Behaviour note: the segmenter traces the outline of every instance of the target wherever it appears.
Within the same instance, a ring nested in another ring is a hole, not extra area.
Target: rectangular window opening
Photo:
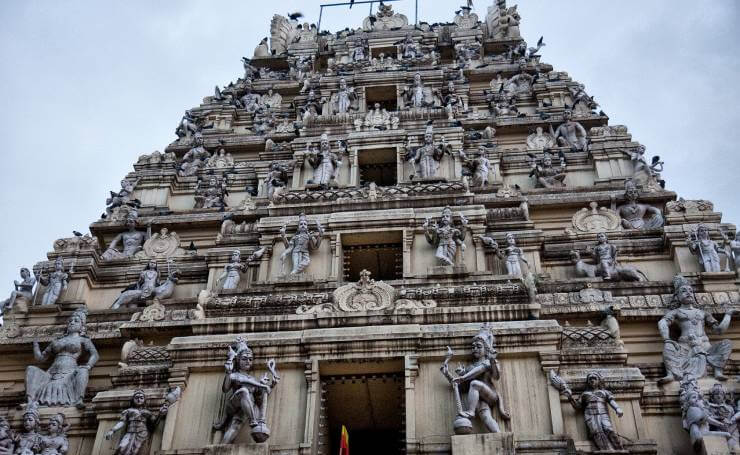
[[[375,183],[378,187],[393,186],[397,184],[397,154],[395,149],[374,149],[368,150],[360,151],[358,158],[360,177],[360,184],[365,185],[371,183]]]
[[[366,104],[368,112],[375,108],[375,104],[377,103],[381,109],[385,109],[388,112],[392,112],[397,110],[397,92],[395,84],[388,86],[370,86],[365,88]]]
[[[343,265],[343,278],[345,282],[359,282],[361,270],[368,270],[371,274],[370,278],[377,280],[389,281],[403,279],[403,262],[402,233],[397,231],[378,233],[358,233],[347,235],[342,235]]]

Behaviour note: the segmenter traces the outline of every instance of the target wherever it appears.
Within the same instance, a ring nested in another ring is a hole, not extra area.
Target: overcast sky
[[[312,23],[318,19],[320,1],[249,0],[173,1],[129,0],[3,0],[0,4],[0,57],[2,61],[0,72],[0,130],[4,139],[0,205],[5,219],[0,228],[0,299],[10,292],[19,266],[29,267],[45,257],[56,238],[71,236],[72,230],[84,231],[103,212],[106,198],[140,155],[165,148],[173,139],[176,125],[185,109],[199,104],[203,97],[242,74],[240,56],[250,56],[261,38],[268,35],[271,15],[300,9]],[[648,155],[659,154],[666,162],[667,188],[686,198],[712,199],[726,222],[740,222],[736,188],[740,167],[738,140],[740,92],[739,83],[740,1],[728,0],[701,2],[694,0],[521,0],[522,34],[531,44],[544,34],[543,60],[582,82],[611,118],[610,124],[626,124],[635,139],[648,146]],[[344,8],[327,8],[321,28],[335,31],[348,26],[357,27],[368,12],[366,5],[356,5],[351,12]],[[419,0],[419,18],[431,23],[450,21],[461,1]],[[394,8],[414,19],[414,0],[394,2]],[[491,1],[475,0],[475,11],[483,18]]]

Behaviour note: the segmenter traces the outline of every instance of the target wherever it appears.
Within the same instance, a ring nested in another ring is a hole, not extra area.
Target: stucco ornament
[[[619,434],[614,430],[608,407],[612,408],[620,418],[624,415],[621,408],[616,402],[612,393],[603,387],[603,378],[597,371],[588,372],[586,378],[586,388],[576,401],[571,390],[566,382],[551,369],[549,375],[550,382],[560,393],[565,395],[575,410],[583,410],[584,419],[590,437],[600,451],[614,451],[623,449]]]
[[[146,403],[147,399],[144,391],[140,389],[134,391],[130,401],[129,407],[122,412],[118,421],[111,429],[106,432],[104,436],[106,440],[110,440],[116,432],[123,430],[123,434],[116,447],[114,455],[142,455],[147,452],[147,444],[162,416],[167,413],[169,408],[180,396],[176,396],[172,402],[166,398],[164,404],[160,407],[158,411],[153,412],[147,408]]]
[[[554,136],[549,132],[545,132],[541,126],[538,126],[535,130],[535,132],[531,134],[527,137],[527,150],[543,150],[550,149],[556,146],[556,142]]]
[[[575,233],[575,232],[594,233],[614,231],[620,230],[621,224],[621,220],[619,216],[615,211],[605,207],[598,207],[598,203],[592,201],[587,208],[582,208],[572,216],[572,225],[574,229],[569,231]]]
[[[166,228],[162,228],[159,233],[154,234],[143,244],[143,250],[135,255],[139,258],[143,258],[166,259],[172,257],[185,255],[185,250],[180,247],[180,238],[176,232],[171,232]]]
[[[471,8],[467,6],[462,6],[456,13],[455,17],[453,18],[453,22],[457,25],[458,29],[468,30],[479,27],[478,21],[479,21],[478,15],[474,13],[471,13]]]
[[[447,346],[447,354],[441,369],[442,374],[451,383],[457,415],[453,423],[455,434],[470,434],[473,430],[471,419],[478,417],[490,433],[497,433],[501,431],[499,424],[493,417],[492,411],[495,407],[503,420],[510,420],[510,415],[504,406],[503,399],[497,391],[494,382],[500,378],[500,365],[497,359],[497,351],[495,347],[495,339],[490,326],[485,325],[473,339],[471,349],[474,362],[467,366],[459,365],[455,371],[456,377],[449,372],[449,362],[455,353]]]
[[[653,229],[663,227],[664,223],[664,219],[660,210],[654,207],[644,204],[638,202],[639,196],[639,189],[633,180],[627,180],[625,183],[625,197],[627,202],[621,205],[616,209],[613,203],[612,209],[615,209],[621,218],[622,227],[625,229],[635,229],[640,230]]]
[[[270,430],[266,424],[267,401],[271,392],[280,380],[274,359],[267,360],[267,367],[270,375],[266,373],[259,379],[251,375],[253,360],[253,353],[247,344],[246,338],[237,337],[235,345],[228,348],[227,360],[225,364],[225,375],[222,386],[222,390],[225,394],[225,403],[222,419],[214,425],[214,429],[225,430],[221,444],[231,444],[235,440],[242,426],[245,422],[251,427],[251,436],[255,442],[264,442],[270,437]]]
[[[58,300],[62,292],[67,289],[70,274],[64,271],[64,266],[62,257],[60,256],[55,259],[53,272],[46,274],[44,269],[42,268],[36,279],[40,284],[46,286],[46,289],[41,300],[41,305],[54,305]]]
[[[386,5],[381,3],[378,8],[378,10],[374,16],[367,17],[363,22],[363,29],[367,31],[389,30],[394,28],[403,27],[408,25],[408,19],[405,15],[398,13],[394,13],[392,5]]]
[[[730,255],[714,241],[710,239],[708,227],[703,224],[699,224],[692,232],[688,234],[686,241],[690,251],[697,257],[704,272],[718,272],[722,271],[720,259],[720,254],[725,255],[728,259],[724,270],[729,271]]]
[[[35,366],[28,366],[26,370],[26,396],[29,403],[33,401],[46,406],[81,406],[88,380],[90,369],[98,362],[98,352],[92,342],[86,335],[86,309],[79,309],[69,317],[65,334],[53,341],[41,352],[38,341],[33,341],[33,348],[34,358],[39,362],[51,362],[49,369],[45,371]],[[77,362],[83,358],[85,362]]]
[[[689,376],[698,379],[706,376],[708,367],[713,373],[715,378],[719,380],[726,380],[723,370],[732,350],[732,342],[726,339],[712,344],[704,331],[707,324],[716,334],[723,334],[729,327],[732,315],[736,314],[737,309],[728,309],[720,323],[711,314],[697,307],[696,297],[691,286],[684,277],[678,275],[673,279],[674,293],[674,301],[679,307],[671,310],[658,322],[658,328],[664,341],[663,357],[666,370],[666,376],[660,379],[658,383],[666,383]],[[670,328],[674,325],[679,328],[680,334],[677,340],[673,340],[670,336]]]
[[[731,433],[724,431],[711,431],[711,426],[722,428],[726,428],[723,422],[715,418],[710,411],[710,406],[704,398],[697,382],[696,378],[687,373],[681,380],[679,392],[679,401],[681,406],[682,416],[682,426],[689,434],[692,446],[695,453],[704,453],[703,447],[703,441],[705,436],[711,435],[724,436],[731,444],[732,437]]]
[[[363,270],[360,274],[360,280],[356,283],[348,284],[337,288],[334,292],[334,302],[340,310],[345,312],[372,311],[383,310],[391,307],[395,301],[396,293],[393,287],[381,281],[377,282],[370,278],[371,274],[368,270]]]
[[[141,251],[145,242],[151,238],[151,222],[147,224],[147,231],[136,231],[137,219],[137,215],[132,213],[125,221],[126,231],[116,235],[102,255],[101,258],[106,261],[131,258]]]
[[[166,299],[172,296],[176,284],[179,279],[179,274],[177,268],[172,268],[168,261],[168,278],[164,283],[160,283],[158,267],[156,260],[150,260],[141,273],[137,282],[131,285],[123,291],[114,302],[111,308],[116,309],[122,306],[135,306],[149,299]]]

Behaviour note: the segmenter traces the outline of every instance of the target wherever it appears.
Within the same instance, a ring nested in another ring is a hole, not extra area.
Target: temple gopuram
[[[595,97],[571,75],[545,62],[545,37],[532,44],[522,40],[518,7],[496,0],[489,6],[450,8],[449,23],[414,23],[382,1],[360,25],[333,33],[301,20],[301,14],[274,15],[267,35],[243,62],[244,71],[183,114],[165,151],[142,155],[105,200],[104,211],[87,232],[54,241],[45,260],[22,269],[9,297],[0,302],[0,455],[349,455],[383,455],[586,454],[725,454],[740,451],[736,396],[740,359],[739,289],[740,237],[709,200],[683,200],[660,175],[665,164],[631,136],[627,126],[612,124]]]

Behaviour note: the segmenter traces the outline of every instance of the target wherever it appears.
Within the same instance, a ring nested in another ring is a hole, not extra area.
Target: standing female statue
[[[493,381],[500,379],[500,368],[494,343],[494,336],[490,327],[486,324],[473,339],[471,347],[474,363],[466,367],[462,365],[455,370],[458,376],[453,376],[449,371],[448,363],[452,356],[452,351],[448,346],[448,354],[441,368],[442,373],[452,386],[458,415],[454,423],[455,433],[460,434],[468,434],[472,432],[472,424],[469,420],[478,415],[490,433],[500,433],[500,427],[492,415],[492,409],[496,407],[504,420],[510,420],[510,414],[505,410],[502,398],[495,388]],[[463,403],[462,393],[467,394]]]
[[[218,281],[220,284],[220,288],[224,290],[232,290],[237,288],[241,278],[240,273],[246,271],[246,265],[241,262],[241,254],[239,250],[234,250],[231,256],[231,260],[225,267],[223,273],[219,276]]]
[[[124,429],[124,433],[115,449],[114,455],[143,455],[143,449],[157,425],[162,414],[166,414],[169,406],[165,403],[157,412],[153,412],[146,408],[146,396],[143,390],[138,389],[133,394],[130,403],[130,407],[122,412],[120,419],[112,428],[105,433],[105,439],[110,440],[115,433]]]
[[[454,266],[462,258],[457,258],[458,245],[463,253],[466,245],[464,243],[468,221],[460,212],[461,225],[461,229],[456,228],[453,222],[453,216],[450,207],[445,207],[442,212],[442,215],[439,223],[432,221],[431,218],[426,218],[423,224],[425,232],[425,237],[428,243],[436,247],[435,257],[445,266]]]
[[[45,277],[43,268],[37,278],[40,284],[46,286],[46,290],[42,298],[41,305],[52,305],[56,303],[62,293],[67,287],[69,279],[68,273],[64,272],[63,260],[60,255],[55,261],[55,271]]]
[[[26,370],[26,395],[29,402],[36,401],[45,406],[72,406],[83,407],[82,403],[89,376],[89,371],[98,361],[98,352],[90,339],[85,335],[86,309],[77,309],[69,319],[65,335],[51,342],[42,352],[37,341],[33,342],[34,358],[40,362],[52,362],[47,372],[35,366],[29,366]],[[84,356],[88,359],[85,363],[79,364],[78,360]]]
[[[507,246],[502,250],[493,238],[485,236],[481,236],[480,238],[483,244],[488,247],[493,249],[494,253],[501,259],[505,260],[505,264],[508,276],[519,277],[523,277],[524,275],[521,268],[521,262],[524,262],[529,267],[531,266],[525,257],[522,249],[516,245],[516,241],[514,235],[508,232],[506,235]]]

